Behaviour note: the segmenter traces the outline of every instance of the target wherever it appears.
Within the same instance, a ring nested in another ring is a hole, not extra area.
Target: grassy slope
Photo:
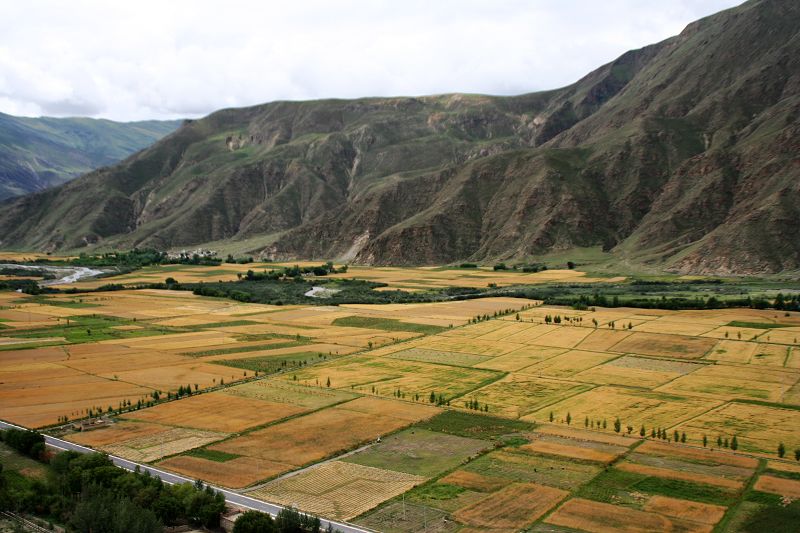
[[[60,118],[44,117],[38,118],[14,117],[0,113],[0,200],[62,183],[98,167],[113,164],[155,142],[176,129],[181,121],[148,121],[123,123],[85,118]]]

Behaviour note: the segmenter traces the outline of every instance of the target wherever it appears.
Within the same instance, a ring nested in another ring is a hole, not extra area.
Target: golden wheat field
[[[125,290],[107,293],[32,297],[0,293],[0,418],[31,427],[44,427],[93,414],[110,419],[108,427],[80,432],[67,424],[58,430],[69,440],[142,462],[327,517],[351,520],[384,531],[425,531],[432,516],[444,531],[546,531],[550,526],[586,531],[661,531],[710,532],[730,515],[741,516],[736,501],[753,513],[763,504],[751,492],[798,499],[794,453],[800,446],[800,374],[800,313],[779,317],[772,311],[745,309],[674,311],[619,308],[570,309],[517,298],[492,298],[422,304],[278,306],[241,303],[175,291]],[[353,267],[355,271],[397,287],[530,283],[542,280],[586,281],[586,276],[570,270],[533,274],[456,269],[390,269]],[[234,279],[245,264],[215,270],[181,266],[168,273],[182,280]],[[129,279],[151,279],[166,272],[144,270],[131,274]],[[473,443],[468,452],[458,452],[452,444],[462,438]]]
[[[367,511],[379,504],[412,488],[425,481],[425,477],[339,461],[333,461],[324,463],[306,470],[299,474],[273,481],[258,489],[247,493],[251,496],[286,505],[292,505],[308,513],[344,520],[350,519]]]

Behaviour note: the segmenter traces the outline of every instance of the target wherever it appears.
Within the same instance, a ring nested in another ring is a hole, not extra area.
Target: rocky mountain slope
[[[0,205],[0,246],[51,250],[95,246],[185,246],[223,240],[242,241],[249,249],[272,258],[334,258],[374,264],[430,264],[456,261],[525,260],[548,251],[599,245],[627,261],[653,264],[684,272],[748,273],[793,270],[800,267],[800,15],[800,4],[789,0],[754,0],[691,24],[678,36],[626,54],[563,89],[510,97],[454,94],[428,97],[269,103],[258,107],[224,110],[185,125],[155,145],[112,168],[94,172],[63,186]]]
[[[125,123],[84,118],[36,118],[16,117],[0,113],[0,200],[41,190],[64,183],[80,175],[102,166],[112,165],[158,140],[178,127],[181,121],[148,121]]]

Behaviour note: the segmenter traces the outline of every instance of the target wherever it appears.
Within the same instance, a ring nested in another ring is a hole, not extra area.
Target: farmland
[[[782,498],[799,498],[794,453],[800,446],[800,313],[749,309],[679,311],[598,307],[579,310],[510,297],[409,304],[270,305],[204,297],[181,291],[144,289],[40,296],[0,292],[0,418],[49,431],[97,449],[324,516],[352,521],[382,531],[548,531],[558,527],[590,531],[673,529],[677,531],[749,531],[768,516],[789,516],[796,504],[781,505]],[[420,289],[424,285],[495,279],[502,284],[530,274],[448,269],[363,269],[391,286]],[[170,275],[200,274],[201,268],[175,264]],[[244,265],[226,265],[210,276],[235,276]],[[95,426],[71,425],[70,421],[102,420]],[[146,269],[125,276],[149,276]]]

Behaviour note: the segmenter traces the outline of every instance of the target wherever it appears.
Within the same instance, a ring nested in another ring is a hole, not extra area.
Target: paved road
[[[275,515],[285,507],[256,499],[212,485],[213,489],[223,494],[227,502],[244,508],[253,509]],[[130,471],[134,471],[137,465],[142,472],[147,471],[152,475],[161,478],[164,482],[172,484],[189,483],[194,483],[196,480],[157,469],[149,465],[136,463],[113,455],[108,455],[115,465]],[[70,450],[82,453],[92,453],[98,451],[93,449],[50,436],[44,435],[47,445],[60,450]],[[361,528],[353,525],[321,519],[322,529],[327,528],[329,524],[336,530],[346,533],[371,533],[371,530]],[[27,429],[0,420],[0,429]]]

